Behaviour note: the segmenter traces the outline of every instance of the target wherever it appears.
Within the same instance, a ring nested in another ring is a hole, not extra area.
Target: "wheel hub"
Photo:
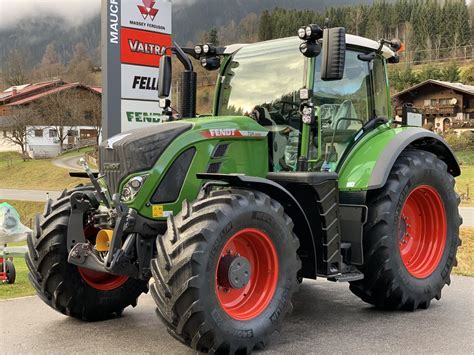
[[[217,299],[225,313],[234,319],[244,321],[252,319],[260,315],[271,301],[277,287],[279,268],[277,251],[270,237],[263,231],[253,228],[246,228],[239,231],[229,238],[223,247],[217,263],[215,278],[215,290]]]
[[[219,265],[218,274],[218,282],[219,286],[227,288],[240,289],[246,286],[250,280],[251,274],[250,265],[249,261],[245,257],[237,255],[233,255],[227,254],[221,258]]]

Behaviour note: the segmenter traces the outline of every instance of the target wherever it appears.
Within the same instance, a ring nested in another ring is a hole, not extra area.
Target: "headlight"
[[[196,45],[194,48],[195,53],[196,55],[200,55],[202,52],[202,47],[200,45]]]
[[[127,202],[129,202],[134,199],[137,194],[140,190],[144,183],[148,175],[142,175],[140,176],[136,176],[130,179],[124,186],[122,190],[122,201]]]

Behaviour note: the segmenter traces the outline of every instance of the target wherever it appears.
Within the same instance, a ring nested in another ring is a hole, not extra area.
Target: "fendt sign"
[[[161,111],[158,104],[158,70],[160,59],[172,44],[171,33],[171,2],[164,0],[102,0],[102,61],[103,83],[103,138],[106,139],[114,135],[132,129],[160,123]]]

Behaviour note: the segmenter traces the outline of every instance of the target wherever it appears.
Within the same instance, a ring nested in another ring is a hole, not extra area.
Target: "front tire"
[[[151,293],[157,305],[157,313],[167,326],[170,333],[184,344],[202,352],[235,353],[250,353],[255,347],[262,348],[270,335],[279,330],[284,317],[292,308],[291,299],[298,286],[297,274],[301,264],[296,252],[300,243],[292,231],[294,225],[279,203],[263,193],[232,189],[216,191],[191,205],[185,202],[182,210],[174,219],[170,217],[166,234],[157,240],[157,258],[152,260],[152,271],[155,282],[151,285]]]
[[[365,275],[364,280],[350,283],[350,290],[366,302],[381,308],[413,310],[420,308],[428,308],[433,298],[440,299],[442,289],[446,284],[450,285],[450,272],[456,264],[456,251],[460,244],[459,231],[461,219],[458,213],[459,198],[454,190],[454,178],[448,173],[446,164],[430,152],[409,150],[402,153],[395,163],[383,189],[368,192],[368,221],[364,230],[364,265],[361,270]]]
[[[68,263],[67,236],[67,228],[71,211],[70,196],[74,191],[90,191],[94,189],[86,185],[64,193],[54,204],[50,199],[46,206],[44,214],[37,216],[34,233],[29,235],[27,240],[28,248],[28,253],[25,258],[29,271],[28,277],[40,298],[50,307],[63,314],[83,320],[92,321],[107,319],[121,314],[124,309],[131,305],[136,307],[138,295],[148,291],[147,281],[102,273],[80,268]],[[85,233],[87,238],[86,228]]]

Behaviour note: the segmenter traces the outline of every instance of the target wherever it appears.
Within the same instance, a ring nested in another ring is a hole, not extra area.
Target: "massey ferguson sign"
[[[159,60],[172,44],[171,33],[171,2],[166,0],[102,0],[102,40],[104,44],[102,56],[103,78],[103,135],[105,139],[126,130],[159,123],[161,111],[158,104],[158,93],[157,89]]]

